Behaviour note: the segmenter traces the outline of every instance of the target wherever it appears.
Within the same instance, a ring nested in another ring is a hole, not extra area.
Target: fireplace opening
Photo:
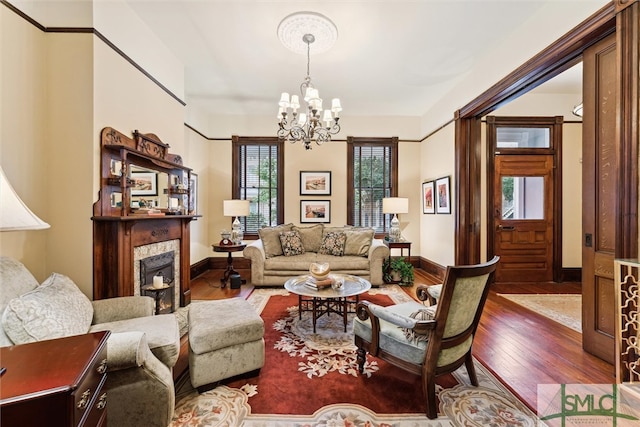
[[[153,297],[156,305],[156,314],[172,313],[175,309],[175,295],[174,291],[175,285],[175,255],[174,250],[160,254],[151,256],[140,260],[140,295]],[[154,288],[154,276],[161,276],[164,285],[161,289]]]

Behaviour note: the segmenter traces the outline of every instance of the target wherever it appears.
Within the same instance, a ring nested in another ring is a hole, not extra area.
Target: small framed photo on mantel
[[[331,171],[300,171],[300,195],[331,195]]]

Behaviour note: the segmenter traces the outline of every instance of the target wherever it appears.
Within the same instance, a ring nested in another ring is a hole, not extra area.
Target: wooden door
[[[616,79],[617,73],[615,36],[610,36],[586,50],[583,58],[584,64],[583,98],[584,102],[583,133],[583,265],[582,269],[583,317],[583,349],[611,363],[614,363],[614,325],[615,313],[614,290],[614,259],[616,255],[616,225],[618,221],[618,167],[616,135]]]
[[[496,271],[496,282],[525,282],[529,281],[544,282],[553,280],[554,226],[554,172],[554,155],[495,155],[493,195],[494,254],[500,256],[501,260]]]

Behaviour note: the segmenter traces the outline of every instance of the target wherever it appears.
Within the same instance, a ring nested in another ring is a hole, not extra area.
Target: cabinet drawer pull
[[[99,400],[96,405],[96,408],[100,410],[104,409],[106,407],[107,403],[107,394],[106,392],[101,395],[100,394]]]
[[[102,375],[103,374],[107,371],[107,358],[103,359],[97,367],[97,372]]]
[[[91,391],[92,390],[88,389],[86,391],[82,393],[81,398],[78,402],[77,404],[77,408],[80,409],[85,409],[87,406],[90,400],[91,395]]]

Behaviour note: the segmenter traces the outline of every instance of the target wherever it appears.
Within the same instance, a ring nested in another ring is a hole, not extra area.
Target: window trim
[[[384,138],[362,137],[356,137],[348,136],[347,139],[347,196],[347,216],[347,224],[352,225],[354,224],[353,212],[355,211],[355,198],[354,187],[349,184],[354,182],[354,147],[377,146],[383,145],[391,147],[390,176],[390,197],[397,197],[398,193],[398,137]],[[387,221],[384,221],[383,232],[376,232],[376,238],[382,238],[387,232]]]
[[[277,198],[278,202],[277,211],[277,220],[278,224],[284,223],[284,187],[285,183],[284,176],[284,141],[276,137],[243,137],[236,135],[232,135],[232,199],[241,199],[240,188],[240,147],[252,145],[276,145],[278,150],[277,157]],[[244,238],[248,240],[254,240],[259,238],[258,233],[249,233],[245,232]]]

